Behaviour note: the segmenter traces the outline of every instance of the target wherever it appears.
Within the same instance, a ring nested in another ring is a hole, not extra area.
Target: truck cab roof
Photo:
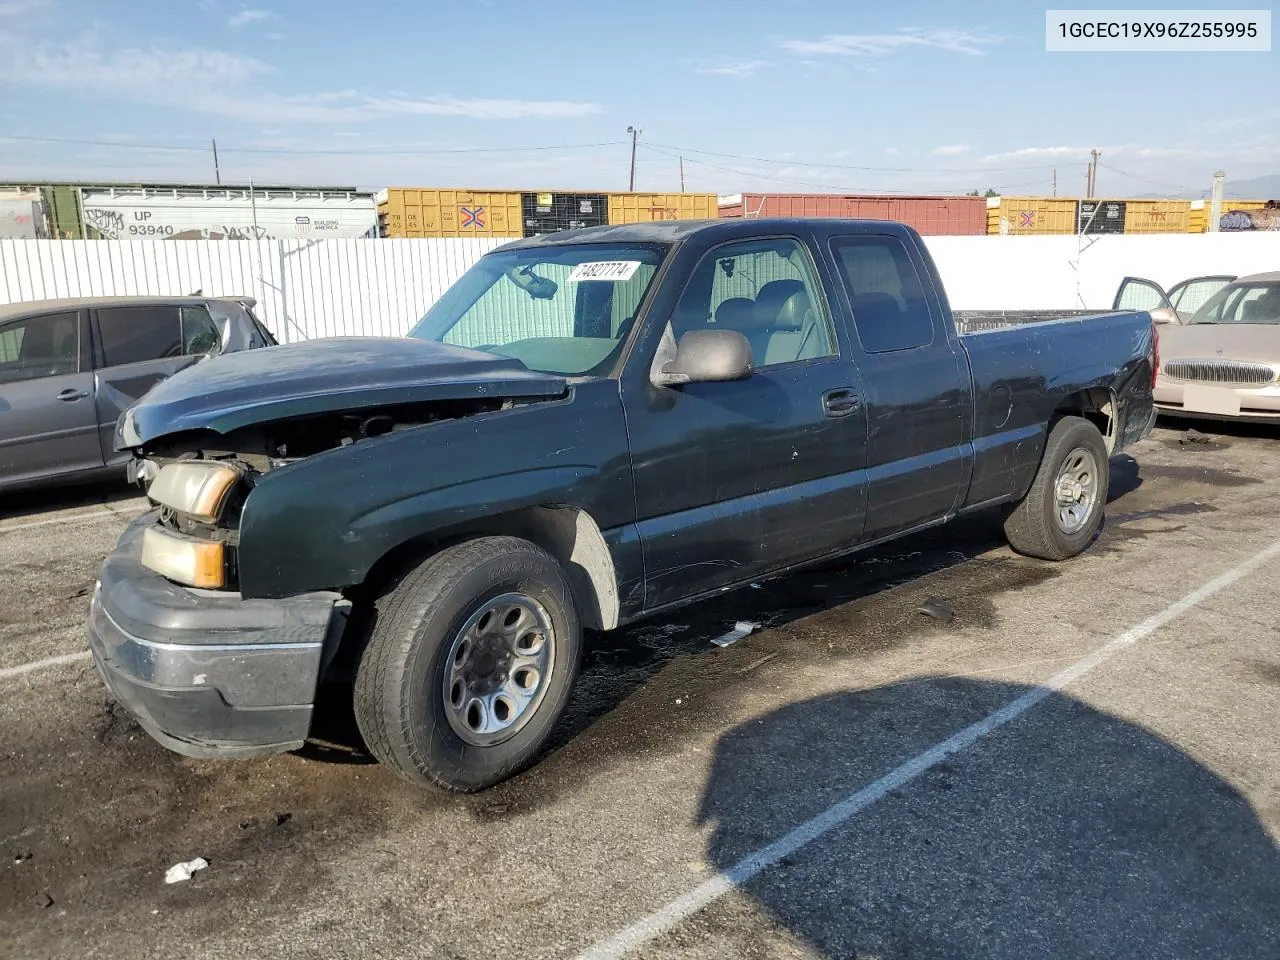
[[[834,226],[862,230],[872,226],[882,232],[898,235],[909,231],[908,227],[893,221],[843,218],[735,218],[659,221],[582,228],[515,240],[498,248],[502,251],[580,243],[677,243],[696,235],[711,241],[736,239],[764,235],[789,234]]]

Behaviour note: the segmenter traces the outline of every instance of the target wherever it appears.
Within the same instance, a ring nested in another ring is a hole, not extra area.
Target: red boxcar
[[[718,209],[719,217],[809,217],[887,219],[907,224],[923,235],[985,235],[987,231],[987,206],[985,198],[966,196],[912,196],[744,193],[721,199]]]

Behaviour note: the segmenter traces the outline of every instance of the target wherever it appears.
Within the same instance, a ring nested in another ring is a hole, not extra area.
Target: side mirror
[[[1181,322],[1177,312],[1171,307],[1158,307],[1149,311],[1152,321],[1157,324],[1176,324]]]
[[[742,333],[729,330],[695,330],[684,334],[680,339],[673,358],[662,365],[654,377],[655,386],[672,386],[700,382],[734,381],[748,379],[755,371],[750,343]]]

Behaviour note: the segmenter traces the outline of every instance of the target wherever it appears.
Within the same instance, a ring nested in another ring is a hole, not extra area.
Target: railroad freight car
[[[987,232],[987,212],[985,198],[969,196],[917,196],[743,193],[719,198],[718,210],[719,217],[825,217],[891,220],[907,224],[923,235],[981,235]]]

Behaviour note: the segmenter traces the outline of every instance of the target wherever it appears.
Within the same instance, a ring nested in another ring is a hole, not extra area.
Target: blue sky
[[[1046,54],[1042,4],[870,3],[834,0],[654,0],[620,3],[512,0],[364,0],[0,0],[0,178],[212,180],[211,136],[219,142],[224,181],[624,189],[627,175],[629,124],[641,128],[637,188],[677,190],[679,154],[685,154],[686,187],[697,191],[953,191],[992,186],[1011,193],[1048,193],[1056,167],[1059,194],[1080,194],[1090,148],[1101,149],[1100,192],[1112,196],[1200,190],[1220,167],[1233,179],[1280,173],[1280,54]],[[23,138],[81,140],[95,143],[42,143]]]

